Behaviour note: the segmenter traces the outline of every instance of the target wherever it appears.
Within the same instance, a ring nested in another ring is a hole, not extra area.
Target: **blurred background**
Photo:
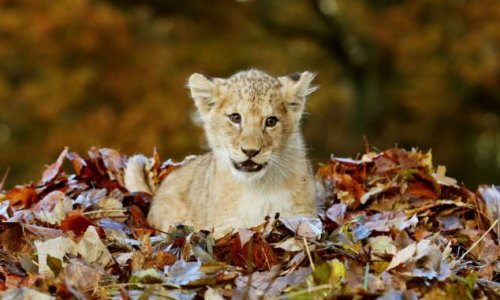
[[[305,70],[317,71],[320,90],[310,97],[303,128],[314,164],[327,160],[331,154],[353,157],[364,150],[363,135],[367,136],[371,146],[384,149],[394,146],[432,150],[435,163],[448,166],[448,174],[474,189],[478,183],[500,183],[500,6],[497,0],[365,0],[249,0],[245,1],[163,0],[0,0],[0,176],[10,167],[11,171],[4,189],[20,183],[38,180],[45,165],[53,162],[65,145],[84,155],[90,146],[112,147],[129,154],[140,152],[150,155],[156,146],[163,159],[170,157],[180,160],[186,155],[205,153],[203,131],[190,120],[194,109],[185,86],[190,73],[198,72],[217,77],[226,77],[241,69],[260,68],[274,76]]]

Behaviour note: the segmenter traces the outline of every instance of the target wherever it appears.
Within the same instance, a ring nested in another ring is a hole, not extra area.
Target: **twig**
[[[127,211],[126,209],[109,209],[107,210],[99,210],[84,212],[83,215],[93,214],[97,213],[114,212],[121,212],[123,213]]]
[[[267,265],[270,270],[271,268],[271,266],[268,259],[267,255],[265,251],[263,251],[263,254]]]
[[[314,273],[315,270],[315,266],[311,256],[310,250],[308,246],[307,241],[305,237],[303,237],[303,243],[304,241],[305,248],[308,258],[310,262],[311,268]]]
[[[5,184],[7,178],[10,172],[10,167],[7,167],[7,168],[2,178],[2,181],[0,183],[0,191],[2,190]]]
[[[369,263],[367,263],[365,269],[364,284],[364,288],[367,292],[368,291],[369,283]]]
[[[327,289],[329,289],[328,290],[332,288],[332,285],[330,284],[323,284],[325,285],[321,285],[315,286],[311,288],[306,288],[306,289],[287,294],[284,295],[278,298],[279,299],[290,299],[303,294],[309,293],[320,290]]]
[[[120,287],[134,286],[138,286],[139,288],[151,286],[164,286],[166,287],[179,289],[181,287],[176,285],[164,283],[139,283],[141,282],[136,283],[132,283],[128,282],[130,283],[115,283],[107,285],[103,285],[99,288],[110,289]],[[87,292],[92,291],[92,289],[88,289],[84,291]]]
[[[459,260],[465,259],[463,258],[474,248],[478,245],[480,241],[484,239],[487,234],[494,228],[499,221],[498,219],[497,219],[481,237],[461,256]]]
[[[426,205],[412,209],[405,210],[406,215],[409,216],[420,213],[421,212],[437,206],[448,205],[454,205],[458,207],[462,207],[469,208],[469,204],[460,202],[453,200],[438,200]]]
[[[142,224],[140,228],[144,229],[148,229],[156,231],[170,236],[174,236],[173,234],[159,229],[153,227],[147,224]]]
[[[369,143],[367,138],[366,135],[363,135],[364,144],[365,148],[365,152],[367,155],[370,151]]]

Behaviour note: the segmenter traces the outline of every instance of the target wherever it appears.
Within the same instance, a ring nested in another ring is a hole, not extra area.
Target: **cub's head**
[[[208,78],[200,74],[193,74],[189,79],[188,86],[202,119],[210,147],[221,161],[225,162],[230,166],[232,173],[239,178],[252,180],[260,178],[269,169],[274,168],[282,173],[287,169],[287,163],[294,159],[294,155],[303,155],[303,146],[299,128],[299,124],[305,105],[306,97],[318,88],[310,85],[315,75],[309,72],[304,72],[276,78],[257,70],[250,70],[237,73],[228,79],[216,78]]]

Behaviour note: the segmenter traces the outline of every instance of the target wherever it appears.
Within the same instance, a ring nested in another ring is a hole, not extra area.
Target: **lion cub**
[[[277,212],[283,217],[297,216],[316,217],[315,195],[312,171],[306,156],[304,143],[299,127],[307,96],[318,89],[310,84],[315,76],[310,71],[276,78],[257,70],[241,71],[227,79],[206,77],[200,74],[191,74],[188,83],[191,95],[200,114],[211,151],[189,162],[169,175],[161,184],[155,193],[148,217],[151,226],[163,230],[176,223],[194,225],[196,229],[213,229],[220,234],[233,228],[254,226],[263,222],[265,216],[274,216]],[[129,191],[151,191],[144,178],[145,156],[134,156],[129,160],[125,174],[125,184]]]

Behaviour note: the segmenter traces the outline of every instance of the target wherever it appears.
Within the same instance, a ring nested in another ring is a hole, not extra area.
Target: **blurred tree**
[[[499,142],[500,132],[498,124],[500,108],[500,56],[500,7],[495,0],[481,2],[461,0],[439,1],[392,1],[388,0],[370,1],[326,0],[291,1],[271,1],[261,0],[257,11],[261,21],[273,32],[283,37],[297,37],[309,39],[326,51],[339,69],[350,89],[351,107],[350,120],[352,136],[365,134],[378,145],[389,146],[387,142],[399,142],[404,146],[433,147],[440,161],[449,164],[454,172],[465,174],[464,179],[473,181],[478,173],[470,172],[471,164],[478,155],[476,143],[488,144],[479,152],[488,152],[490,159],[483,159],[483,164],[478,165],[486,178],[498,179],[500,164],[498,159],[500,146]],[[484,129],[490,133],[480,140],[476,138]],[[326,141],[325,146],[334,150],[334,145]],[[484,118],[490,121],[485,129]],[[322,126],[323,122],[317,122],[318,129]]]
[[[172,42],[169,33],[171,26],[168,20],[154,19],[147,9],[138,9],[126,14],[105,2],[84,0],[40,1],[1,1],[0,15],[0,123],[10,131],[8,141],[2,145],[2,166],[9,165],[13,166],[12,178],[16,178],[17,174],[36,169],[40,172],[43,163],[51,162],[51,158],[66,145],[78,151],[84,151],[94,144],[150,152],[153,144],[160,144],[163,134],[176,142],[175,153],[185,152],[188,144],[184,135],[176,133],[180,126],[191,126],[184,116],[189,107],[189,103],[180,101],[175,105],[163,106],[166,95],[174,99],[184,92],[182,85],[177,85],[169,76],[174,72],[169,72],[173,58],[166,45]],[[148,126],[149,120],[155,120],[156,126]]]

